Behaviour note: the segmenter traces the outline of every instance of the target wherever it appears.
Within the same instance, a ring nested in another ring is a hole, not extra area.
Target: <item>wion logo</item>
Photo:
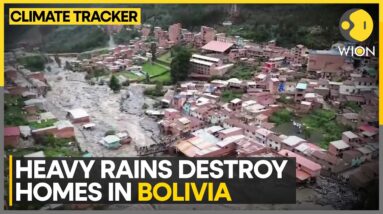
[[[351,42],[357,43],[362,42],[368,39],[373,31],[374,26],[373,21],[369,13],[362,9],[350,9],[344,13],[340,19],[339,24],[339,28],[342,35],[345,39]],[[358,45],[356,46],[338,47],[339,51],[341,55],[350,56],[356,56],[360,57],[365,56],[375,56],[375,45],[371,49],[370,47]]]

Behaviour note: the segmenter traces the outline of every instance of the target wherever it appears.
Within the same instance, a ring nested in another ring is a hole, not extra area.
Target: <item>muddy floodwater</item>
[[[82,108],[86,110],[90,116],[91,122],[96,124],[95,130],[83,130],[80,126],[76,125],[75,129],[76,137],[82,150],[90,152],[93,156],[98,157],[107,156],[114,157],[118,156],[122,157],[137,156],[135,145],[140,146],[149,146],[156,143],[154,140],[159,133],[158,124],[152,119],[146,116],[142,107],[144,103],[150,106],[155,102],[153,99],[147,98],[143,95],[144,88],[140,85],[133,84],[117,93],[113,93],[107,85],[89,85],[85,80],[85,73],[68,71],[58,67],[56,63],[50,63],[51,71],[46,73],[46,77],[51,88],[46,97],[46,109],[51,112],[60,119],[65,119],[66,111],[75,108]],[[123,131],[127,131],[133,139],[133,144],[125,145],[116,150],[109,150],[105,148],[97,142],[103,137],[108,130]],[[62,64],[66,61],[75,60],[72,58],[61,58]],[[126,99],[127,94],[131,95]]]

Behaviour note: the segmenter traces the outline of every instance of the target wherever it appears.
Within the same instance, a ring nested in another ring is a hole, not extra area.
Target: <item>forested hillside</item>
[[[181,23],[183,27],[193,31],[199,31],[201,25],[211,26],[216,28],[220,32],[224,32],[230,35],[238,35],[250,40],[257,42],[262,42],[275,39],[280,46],[290,47],[300,43],[314,49],[319,49],[328,48],[332,43],[342,39],[338,29],[338,23],[339,19],[344,12],[351,8],[360,7],[368,10],[375,20],[377,15],[370,11],[368,6],[338,5],[237,5],[238,11],[237,16],[231,16],[230,12],[232,5],[179,5],[118,5],[121,7],[142,7],[142,21],[156,26],[160,26],[166,29],[169,25],[177,22]],[[106,46],[108,39],[107,33],[96,26],[59,27],[55,26],[23,26],[11,27],[6,25],[6,48],[12,47],[20,41],[28,41],[39,44],[43,50],[50,52],[80,52],[99,47]],[[123,31],[121,35],[115,35],[119,43],[124,43],[137,36],[137,32],[133,31],[129,32]],[[233,25],[229,27],[222,27],[222,21],[233,20]]]

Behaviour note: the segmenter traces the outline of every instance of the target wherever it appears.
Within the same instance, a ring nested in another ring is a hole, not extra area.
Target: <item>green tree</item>
[[[116,75],[112,75],[111,80],[110,78],[109,86],[115,93],[119,91],[121,88],[121,86],[117,77],[114,76]]]
[[[269,118],[269,121],[277,124],[278,125],[282,124],[283,123],[290,122],[293,116],[293,113],[291,111],[284,109],[274,112]]]
[[[145,75],[145,83],[148,84],[150,83],[150,77],[149,73],[146,72]]]
[[[57,54],[54,56],[54,59],[57,64],[60,69],[61,67],[61,60]]]
[[[303,130],[303,134],[306,139],[310,138],[312,134],[312,130],[309,128],[304,127]]]
[[[105,132],[104,136],[113,135],[117,132],[114,130],[109,130]]]
[[[18,62],[24,66],[25,66],[25,68],[29,69],[32,71],[40,71],[44,70],[45,65],[46,61],[46,58],[42,55],[31,55],[33,56],[28,56],[22,57],[17,59]]]
[[[163,86],[161,82],[157,82],[155,88],[155,89],[157,92],[161,92],[161,94],[163,90]]]
[[[119,44],[129,44],[129,41],[135,38],[135,37],[139,37],[141,36],[140,32],[134,29],[129,29],[124,26],[117,34],[113,35],[113,37],[116,43]]]
[[[73,70],[73,68],[71,64],[67,61],[65,63],[64,69],[67,70]]]
[[[155,42],[151,42],[150,50],[152,55],[152,61],[153,63],[156,59],[157,46]]]
[[[182,49],[178,50],[171,62],[170,67],[171,78],[173,83],[177,83],[178,81],[182,81],[186,80],[189,74],[189,61],[191,57],[191,53],[189,49],[185,48],[180,48]]]

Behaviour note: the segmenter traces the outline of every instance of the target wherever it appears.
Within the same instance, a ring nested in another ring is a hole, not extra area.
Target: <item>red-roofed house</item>
[[[285,157],[292,157],[296,159],[296,177],[298,182],[301,182],[310,181],[320,175],[321,167],[322,166],[300,155],[285,149],[282,149],[277,153]]]
[[[18,144],[19,143],[20,131],[18,127],[5,127],[4,130],[4,146],[7,147],[16,147]]]
[[[373,126],[366,124],[359,126],[358,128],[360,132],[360,136],[362,137],[362,141],[365,142],[377,142],[378,140],[379,133],[379,129]]]
[[[254,155],[258,155],[264,153],[268,153],[269,151],[267,147],[266,146],[251,138],[244,138],[235,144],[237,144],[237,155],[240,157],[246,157]]]
[[[238,127],[233,127],[231,128],[225,129],[218,132],[218,138],[222,140],[228,137],[236,135],[242,135],[243,133],[243,129]]]
[[[203,46],[202,49],[202,50],[210,52],[214,52],[223,53],[228,51],[233,45],[233,43],[230,43],[218,41],[210,41],[210,42]]]

